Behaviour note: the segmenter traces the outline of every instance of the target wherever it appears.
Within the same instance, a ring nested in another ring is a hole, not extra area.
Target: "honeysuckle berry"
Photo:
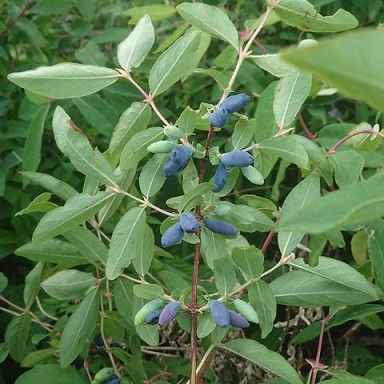
[[[227,123],[228,119],[228,113],[226,110],[219,108],[219,109],[212,113],[209,117],[210,124],[211,126],[220,128],[224,126]]]
[[[187,164],[192,155],[193,151],[191,147],[180,144],[181,145],[178,145],[172,149],[170,159],[176,164],[184,166]]]
[[[114,374],[114,370],[115,369],[107,367],[109,368],[103,368],[97,372],[92,383],[93,384],[99,384],[104,383],[108,380],[110,379],[114,379],[116,377]]]
[[[199,223],[195,215],[189,212],[185,212],[180,215],[180,225],[183,231],[189,233],[196,233],[199,229]]]
[[[254,160],[253,156],[249,153],[245,151],[241,150],[235,150],[230,152],[229,152],[222,155],[220,159],[222,164],[228,167],[246,167],[252,164]]]
[[[238,312],[245,318],[249,321],[257,324],[259,323],[259,319],[257,313],[253,307],[248,303],[240,299],[235,299],[234,302],[235,307]]]
[[[228,310],[229,315],[230,319],[230,325],[240,328],[247,328],[251,325],[250,324],[244,317],[237,313],[231,310]]]
[[[160,141],[150,144],[147,148],[148,151],[154,153],[167,153],[171,152],[174,147],[176,147],[177,144],[171,141],[161,140],[163,141]]]
[[[177,222],[177,223],[168,228],[165,232],[161,238],[161,243],[164,248],[166,248],[174,245],[178,243],[182,240],[184,233],[183,229],[181,227],[179,222]]]
[[[209,304],[211,311],[212,317],[214,321],[218,326],[223,327],[227,327],[230,323],[230,317],[229,313],[227,309],[223,303],[217,300],[210,300]]]
[[[163,169],[163,173],[165,177],[170,177],[175,175],[179,172],[185,168],[185,166],[174,163],[170,157],[164,164]]]
[[[115,377],[116,378],[113,378],[103,384],[120,384],[120,380],[121,381],[119,378]]]
[[[176,316],[180,308],[180,302],[178,301],[172,301],[165,306],[160,315],[158,321],[159,326],[163,326],[167,324],[173,320]]]
[[[161,309],[150,312],[145,318],[145,322],[148,324],[153,324],[157,323],[157,322],[162,311],[162,309]]]
[[[233,95],[226,98],[222,103],[220,107],[221,108],[227,111],[229,114],[235,112],[239,109],[243,107],[249,102],[250,98],[251,97],[243,93],[240,94],[234,95]]]
[[[238,231],[235,227],[228,223],[224,221],[218,220],[209,219],[205,219],[204,221],[204,225],[213,232],[227,236],[233,236],[237,235]]]
[[[134,325],[138,325],[143,324],[146,322],[146,317],[151,313],[163,307],[163,301],[158,299],[153,299],[147,303],[139,310],[135,316],[134,321]]]
[[[220,162],[216,170],[214,177],[214,184],[217,186],[212,191],[217,193],[221,191],[224,187],[228,179],[229,175],[229,169],[224,165]]]
[[[178,128],[174,126],[166,126],[163,131],[166,136],[172,139],[180,139],[183,135],[182,131]]]

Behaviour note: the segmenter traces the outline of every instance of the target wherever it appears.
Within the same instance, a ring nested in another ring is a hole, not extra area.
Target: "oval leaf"
[[[37,94],[51,98],[60,99],[86,96],[102,89],[113,83],[119,78],[119,74],[115,70],[103,67],[73,63],[62,63],[47,67],[40,67],[36,69],[15,73],[8,74],[8,79],[23,88],[31,91]]]

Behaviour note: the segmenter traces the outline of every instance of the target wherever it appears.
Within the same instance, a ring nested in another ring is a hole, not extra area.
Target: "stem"
[[[118,70],[121,74],[125,76],[138,91],[145,97],[144,102],[145,102],[150,105],[153,110],[160,119],[164,124],[165,126],[169,126],[171,125],[165,118],[158,109],[155,103],[151,94],[145,92],[145,90],[132,78],[130,73],[120,70]]]
[[[304,132],[305,136],[306,137],[311,140],[315,140],[316,138],[316,134],[314,134],[311,132],[309,130],[300,112],[299,112],[297,116],[299,123]]]
[[[253,42],[260,32],[269,16],[273,8],[273,4],[268,4],[266,12],[265,12],[261,21],[259,25],[249,39],[247,43],[244,48],[240,47],[239,50],[239,58],[228,84],[227,88],[225,89],[223,94],[218,104],[219,106],[231,91],[234,83],[240,70],[241,66],[243,62],[251,53],[249,50]]]
[[[197,372],[198,374],[196,378],[196,384],[199,384],[208,368],[209,368],[212,361],[214,357],[215,351],[214,352],[215,346],[216,345],[210,345],[210,346],[204,355],[198,367],[197,368]]]
[[[264,253],[265,253],[275,233],[275,231],[273,230],[271,230],[268,235],[261,249],[261,252]]]
[[[42,305],[38,296],[36,298],[36,302],[38,307],[43,314],[48,318],[52,320],[56,321],[60,320],[58,318],[46,312],[42,306]]]
[[[329,154],[333,154],[341,145],[349,139],[360,134],[372,134],[377,136],[384,137],[384,135],[372,129],[366,129],[364,130],[356,131],[349,134],[337,142],[333,147],[329,149],[327,153]]]

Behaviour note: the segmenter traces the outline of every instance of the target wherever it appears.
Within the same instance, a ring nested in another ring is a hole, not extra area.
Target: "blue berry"
[[[252,155],[245,151],[241,150],[236,150],[226,153],[221,156],[221,160],[222,164],[228,167],[246,167],[252,164],[254,160]]]
[[[219,109],[212,113],[209,117],[210,125],[214,127],[218,127],[220,128],[224,126],[227,123],[228,119],[228,113],[226,110],[219,108]]]
[[[246,105],[249,101],[251,97],[243,93],[235,95],[234,95],[233,95],[226,98],[222,103],[220,107],[221,108],[227,111],[229,114],[234,112]]]
[[[173,320],[176,316],[180,308],[180,302],[178,301],[172,301],[165,306],[161,313],[159,317],[158,323],[161,327],[167,324]]]
[[[188,233],[196,233],[199,229],[199,223],[195,215],[189,212],[185,212],[180,215],[180,225],[183,230]]]
[[[148,324],[153,324],[157,323],[157,322],[162,311],[163,310],[157,310],[150,312],[145,318],[145,322]]]
[[[213,232],[224,235],[229,236],[233,236],[237,235],[238,231],[235,227],[228,223],[224,221],[219,220],[205,219],[204,222],[205,226]]]
[[[172,149],[170,159],[176,164],[184,166],[187,164],[192,155],[193,151],[191,147],[183,145],[178,145]]]
[[[214,192],[220,192],[224,187],[228,179],[229,175],[229,171],[227,167],[220,162],[220,163],[217,168],[214,177],[214,183],[217,187],[212,190]]]
[[[163,169],[163,173],[165,177],[170,177],[175,175],[179,172],[185,168],[181,165],[174,163],[170,157],[164,164]]]
[[[242,316],[234,311],[228,310],[230,319],[230,324],[235,327],[242,328],[248,328],[250,325],[248,321]]]
[[[184,233],[184,232],[181,227],[179,222],[178,222],[167,229],[161,238],[161,243],[164,248],[169,247],[174,245],[178,243],[182,240]]]
[[[211,300],[209,303],[213,319],[216,324],[221,327],[227,327],[230,323],[230,316],[228,311],[224,304],[222,302],[215,300]]]

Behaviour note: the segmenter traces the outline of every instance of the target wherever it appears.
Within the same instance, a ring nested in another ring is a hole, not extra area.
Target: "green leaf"
[[[238,36],[236,28],[225,13],[223,11],[216,7],[200,3],[184,3],[177,6],[177,11],[185,20],[203,31],[231,44],[236,49],[238,49]]]
[[[16,216],[37,212],[43,212],[45,213],[50,211],[56,208],[58,206],[57,205],[49,201],[51,199],[52,195],[52,194],[48,192],[44,192],[36,197],[28,206],[21,210],[15,213],[15,217]]]
[[[373,380],[374,381],[378,384],[382,383],[384,379],[384,363],[377,365],[372,368],[367,372],[365,376],[369,379]]]
[[[330,156],[330,160],[333,165],[335,169],[335,181],[340,188],[347,186],[358,181],[359,180],[364,167],[364,158],[360,154],[353,150],[347,150],[345,151],[339,151]]]
[[[151,346],[158,346],[159,342],[159,330],[158,328],[153,326],[154,325],[141,324],[143,325],[139,325],[135,326],[136,331],[139,337],[146,343]]]
[[[184,135],[189,135],[193,133],[196,127],[198,119],[198,115],[196,111],[187,106],[184,110],[179,117],[176,122],[177,127],[179,128]]]
[[[26,140],[23,153],[22,170],[25,171],[36,171],[40,162],[41,158],[41,152],[42,138],[44,130],[44,126],[47,114],[49,110],[50,106],[46,105],[45,107],[37,112],[30,123]],[[25,189],[27,179],[23,178],[23,186]]]
[[[114,124],[118,121],[119,117],[118,113],[112,105],[98,95],[94,94],[94,95],[87,96],[82,98],[74,98],[74,103],[81,113],[94,128],[100,133],[105,136],[109,138],[114,128]]]
[[[181,37],[157,59],[150,72],[149,77],[149,85],[151,93],[155,96],[162,93],[168,89],[179,80],[184,77],[184,74],[188,72],[190,62],[192,61],[199,43],[200,37],[200,33],[195,31]]]
[[[57,99],[80,97],[94,93],[104,88],[113,83],[119,78],[119,74],[115,70],[103,67],[73,63],[61,63],[47,67],[40,67],[36,69],[16,73],[12,73],[7,76],[9,80],[21,87],[46,97]]]
[[[92,335],[97,322],[99,311],[99,292],[95,289],[84,298],[73,313],[65,325],[61,337],[59,345],[60,362],[60,366],[64,368],[68,367],[82,351],[87,341]]]
[[[120,152],[132,137],[133,135],[146,128],[150,120],[151,116],[151,109],[148,104],[146,104],[139,102],[135,102],[123,112],[114,130],[110,143],[109,147],[109,151],[113,153],[116,152]]]
[[[215,186],[211,183],[205,182],[207,183],[202,183],[197,186],[193,189],[188,192],[183,196],[182,197],[179,203],[178,208],[179,212],[186,211],[198,204],[197,202],[202,200],[203,199],[203,195],[211,191],[214,187]]]
[[[296,71],[294,67],[288,64],[283,60],[281,58],[280,54],[267,54],[263,55],[253,55],[249,57],[261,68],[265,70],[273,75],[277,77],[281,77],[285,76],[294,71]]]
[[[94,265],[106,264],[108,252],[108,250],[104,243],[93,233],[84,227],[79,226],[63,233],[63,235],[69,242],[75,246],[80,253],[89,262]]]
[[[215,80],[217,84],[221,87],[222,90],[224,90],[228,84],[229,80],[229,76],[226,74],[221,72],[221,71],[213,69],[205,69],[199,68],[195,70],[195,74],[200,74],[209,76]]]
[[[147,147],[152,143],[160,140],[163,136],[163,129],[159,127],[149,128],[141,132],[136,133],[125,146],[122,152],[120,162],[120,166],[123,171],[125,171],[131,168],[136,167],[138,162],[147,155]]]
[[[48,190],[64,200],[68,200],[69,198],[74,196],[79,193],[71,186],[64,182],[59,180],[52,176],[48,174],[36,172],[26,171],[24,172],[20,172],[21,175],[26,178]]]
[[[9,349],[9,353],[13,360],[17,362],[21,362],[23,358],[27,355],[29,348],[28,342],[31,325],[31,318],[28,313],[24,313],[19,316],[13,318],[10,322],[7,327],[4,335],[4,339],[7,344]]]
[[[124,278],[118,278],[114,286],[113,292],[113,296],[117,310],[123,318],[124,320],[133,325],[133,297],[134,299],[133,290],[134,283]]]
[[[151,5],[132,7],[123,13],[131,17],[128,24],[136,24],[141,18],[147,14],[154,21],[160,21],[168,18],[175,14],[176,10],[172,5],[160,4],[155,4]]]
[[[0,272],[0,292],[1,292],[6,288],[8,284],[8,280],[6,276],[5,276],[3,272]]]
[[[254,166],[250,165],[251,166],[244,167],[240,167],[240,170],[241,172],[244,176],[247,179],[252,183],[258,185],[263,185],[264,183],[264,179],[262,175]]]
[[[198,316],[197,321],[198,322],[197,329],[197,336],[200,340],[201,339],[211,334],[216,327],[216,323],[214,321],[210,312],[206,311],[204,312]]]
[[[153,232],[151,228],[147,225],[145,225],[144,237],[142,242],[138,246],[136,254],[132,260],[132,264],[135,270],[139,275],[144,276],[148,272],[151,265],[154,254],[154,246],[155,240]]]
[[[236,275],[233,265],[230,260],[224,258],[219,259],[215,259],[213,263],[214,267],[213,271],[214,273],[214,279],[216,287],[221,295],[226,296],[230,294],[234,288],[237,282]]]
[[[384,36],[384,31],[380,30],[361,30],[354,32],[348,33],[330,40],[325,40],[314,46],[289,50],[282,54],[282,58],[302,70],[309,71],[318,76],[322,81],[333,86],[337,87],[340,92],[357,99],[364,101],[373,107],[384,112],[384,73],[382,69],[384,66],[384,53],[381,49]],[[365,61],[358,60],[356,56],[365,58]],[[372,52],[377,52],[377,55],[372,55]]]
[[[24,303],[26,308],[30,308],[34,302],[39,292],[41,280],[45,277],[43,277],[45,266],[45,264],[41,262],[38,262],[25,277],[25,282],[23,294]]]
[[[298,71],[293,71],[278,81],[275,91],[275,97],[273,103],[273,109],[276,122],[278,126],[281,130],[290,126],[294,120],[297,114],[300,110],[304,102],[309,95],[311,90],[312,78],[311,74]]]
[[[280,157],[305,169],[308,167],[308,156],[304,148],[293,139],[290,136],[284,137],[277,136],[279,137],[274,137],[261,141],[258,148],[263,153],[269,154]]]
[[[26,368],[31,368],[37,365],[38,364],[46,362],[49,359],[55,355],[56,351],[56,350],[52,348],[48,348],[48,349],[37,350],[30,353],[24,358],[20,364],[21,367]]]
[[[118,62],[125,71],[130,72],[132,67],[139,67],[151,49],[155,39],[155,35],[153,26],[150,18],[147,14],[142,17],[133,30],[123,42],[118,45],[117,56]]]
[[[261,344],[254,340],[246,339],[234,339],[219,347],[233,353],[234,353],[254,363],[263,369],[268,371],[286,380],[292,384],[303,384],[295,370],[279,353],[271,351]]]
[[[364,181],[352,184],[315,200],[301,208],[284,220],[284,225],[279,226],[278,231],[287,231],[311,233],[323,233],[336,228],[341,228],[347,225],[363,223],[363,222],[380,218],[384,215],[384,197],[381,192],[384,184],[384,173],[379,173]],[[312,220],[315,216],[316,220]]]
[[[51,239],[37,243],[28,243],[16,249],[15,254],[36,262],[40,261],[57,264],[66,267],[76,266],[89,263],[87,259],[81,255],[77,248],[71,244],[62,240],[56,239]]]
[[[303,180],[296,186],[291,191],[286,198],[281,208],[280,223],[284,223],[284,218],[292,215],[298,209],[309,203],[320,196],[320,179],[318,175],[314,173]],[[278,234],[278,242],[280,253],[284,256],[289,254],[300,242],[305,234],[306,233],[283,232],[279,231]]]
[[[368,224],[371,230],[371,233],[369,233],[368,244],[368,253],[374,270],[375,278],[375,282],[384,290],[384,220],[379,220]]]
[[[138,297],[148,300],[158,299],[158,298],[162,299],[164,295],[164,290],[160,285],[156,284],[138,284],[133,286],[133,293]]]
[[[320,257],[318,266],[312,268],[307,265],[301,258],[289,263],[293,267],[298,269],[287,273],[276,279],[270,285],[276,299],[279,304],[300,306],[304,307],[360,304],[365,302],[377,300],[377,293],[371,284],[358,272],[347,264],[337,260],[325,257]]]
[[[246,247],[238,248],[234,248],[232,253],[232,257],[233,261],[239,269],[240,269],[246,280],[259,277],[264,269],[263,265],[264,259],[262,252],[253,245]]]
[[[59,148],[70,160],[74,167],[84,174],[108,184],[115,184],[115,176],[109,163],[97,149],[93,149],[87,138],[77,126],[73,123],[71,119],[62,108],[58,106],[55,110],[53,117],[52,124],[56,143]]]
[[[106,60],[104,54],[97,43],[91,39],[83,48],[76,50],[74,54],[77,60],[85,64],[103,66],[106,64]]]
[[[289,0],[280,0],[276,7],[274,9],[277,15],[286,23],[304,31],[319,32],[339,32],[354,28],[358,26],[358,21],[352,14],[343,9],[338,9],[334,15],[328,16],[322,16],[309,1],[304,0],[293,2]]]
[[[276,315],[276,301],[272,291],[270,287],[267,283],[262,280],[252,284],[248,287],[248,291],[249,303],[253,306],[257,313],[262,333],[261,335],[264,339],[272,331],[274,322]]]
[[[40,364],[35,366],[17,378],[15,384],[25,384],[52,383],[53,379],[56,384],[85,384],[82,378],[75,369],[71,367],[63,368],[58,365],[54,364]]]
[[[234,128],[233,134],[231,139],[232,141],[232,145],[234,149],[242,149],[246,147],[251,141],[255,132],[256,128],[257,128],[256,119],[252,119],[248,120],[244,119],[239,119]]]
[[[211,231],[203,227],[201,231],[201,251],[204,257],[205,261],[209,268],[214,269],[214,260],[219,259],[225,258],[228,254],[228,250],[226,242],[226,239],[222,236]]]
[[[60,271],[46,279],[41,284],[41,286],[47,294],[60,300],[72,300],[80,298],[95,284],[96,280],[92,274],[76,270],[68,270]]]
[[[130,264],[138,249],[141,249],[144,236],[146,214],[144,209],[138,207],[134,207],[127,212],[120,220],[116,226],[112,235],[106,268],[106,275],[111,281],[120,275],[122,269],[126,268]]]
[[[169,156],[169,154],[155,154],[144,166],[139,175],[139,180],[140,190],[144,196],[150,197],[154,195],[159,191],[160,191],[166,179],[163,173],[163,166],[166,160]]]
[[[56,236],[71,229],[87,220],[96,214],[102,206],[106,204],[113,195],[112,193],[102,191],[93,196],[85,194],[80,194],[69,199],[64,206],[55,209],[47,213],[39,222],[33,234],[32,241],[35,242],[40,242]]]

